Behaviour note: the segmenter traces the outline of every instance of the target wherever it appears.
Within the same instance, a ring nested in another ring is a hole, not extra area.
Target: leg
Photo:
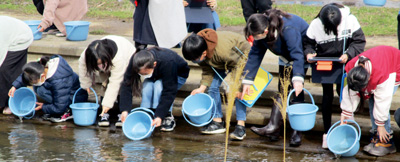
[[[236,111],[237,124],[235,127],[234,133],[233,131],[230,135],[231,140],[232,139],[239,140],[243,140],[246,136],[245,126],[246,116],[246,106],[237,99],[235,99]]]
[[[332,108],[333,96],[334,96],[333,89],[333,84],[322,84],[323,92],[322,109],[323,120],[324,128],[324,133],[326,134],[328,131],[331,125]]]
[[[153,96],[154,82],[150,81],[149,79],[145,79],[143,83],[142,92],[142,96],[141,107],[150,108],[155,108],[152,104],[153,98],[152,100]]]
[[[272,1],[270,0],[256,0],[256,7],[258,11],[258,13],[263,13],[270,9],[271,9]]]
[[[246,23],[248,19],[252,14],[256,13],[256,9],[255,7],[254,0],[241,0],[241,3],[243,11],[243,15],[245,19]]]
[[[400,48],[400,10],[399,13],[397,17],[398,22],[397,31],[398,38],[399,50]]]
[[[153,84],[152,88],[153,90],[152,94],[153,94],[152,104],[152,108],[157,108],[158,105],[160,100],[161,95],[163,88],[162,84],[162,80],[156,80]],[[168,110],[170,111],[173,109]]]

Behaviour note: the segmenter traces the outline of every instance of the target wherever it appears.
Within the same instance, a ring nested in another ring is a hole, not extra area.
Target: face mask
[[[42,86],[44,84],[44,80],[42,83],[41,78],[43,77],[43,73],[40,78],[38,83],[34,84],[31,85],[36,86]]]
[[[146,75],[138,74],[145,79],[151,78],[152,77],[152,73]]]
[[[261,35],[263,36],[254,37],[254,40],[261,40],[266,38],[266,35]]]
[[[98,64],[98,68],[101,69],[99,70],[103,72],[106,71],[106,66],[102,64],[101,64],[99,66]]]

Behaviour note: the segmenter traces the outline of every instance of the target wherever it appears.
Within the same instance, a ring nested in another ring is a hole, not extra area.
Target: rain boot
[[[396,152],[396,148],[394,144],[393,137],[393,132],[392,130],[390,134],[389,141],[387,142],[380,141],[378,138],[378,142],[374,144],[372,148],[367,152],[370,154],[376,156],[384,156],[388,154],[394,153]]]
[[[269,137],[271,141],[275,141],[279,140],[280,132],[281,128],[283,124],[282,116],[278,105],[274,103],[274,104],[272,107],[270,119],[269,123],[265,126],[261,128],[251,127],[251,129],[254,133],[258,135],[263,136]],[[274,96],[275,100],[281,103],[282,101],[278,94]]]
[[[366,152],[369,152],[372,147],[373,149],[373,147],[377,142],[379,138],[377,135],[377,131],[376,130],[372,130],[371,128],[370,133],[370,137],[371,135],[370,142],[368,145],[364,146],[363,150]]]
[[[301,141],[302,135],[300,131],[293,130],[292,133],[289,144],[290,147],[297,147],[301,145]]]

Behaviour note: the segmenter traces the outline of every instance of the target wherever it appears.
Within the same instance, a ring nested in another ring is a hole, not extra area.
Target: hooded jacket
[[[72,102],[73,97],[76,90],[80,88],[79,77],[62,57],[58,55],[53,55],[47,64],[48,70],[45,82],[40,86],[33,86],[34,91],[40,98],[46,99],[46,103],[43,104],[42,111],[46,114],[57,115],[61,115],[66,112],[67,109]],[[87,101],[88,95],[85,90],[81,90],[76,94],[75,102],[83,102]],[[22,80],[22,74],[13,82],[13,86],[18,89],[18,88],[27,86]]]
[[[202,69],[202,77],[201,84],[206,86],[210,86],[214,77],[215,73],[211,67],[221,70],[230,70],[234,69],[241,60],[246,60],[246,57],[250,50],[251,46],[242,35],[233,32],[225,31],[217,31],[210,29],[205,29],[200,31],[197,35],[198,35],[205,39],[207,46],[207,52],[206,58],[203,62],[199,63],[199,64]],[[237,47],[240,51],[235,48]]]

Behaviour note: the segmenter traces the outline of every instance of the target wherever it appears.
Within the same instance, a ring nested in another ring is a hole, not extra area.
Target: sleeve
[[[24,82],[23,84],[22,78],[22,74],[18,76],[16,80],[12,83],[12,87],[13,86],[17,89],[21,87],[26,87],[27,86]]]
[[[123,82],[121,83],[120,98],[119,104],[119,108],[121,112],[126,111],[130,112],[132,108],[132,97],[133,99],[132,91],[132,87],[130,82],[132,75],[132,61],[130,61],[128,66],[125,72]],[[131,58],[132,60],[132,57]]]
[[[60,0],[46,0],[45,8],[44,8],[42,21],[41,21],[40,25],[45,29],[46,29],[52,25],[54,21],[55,17],[55,12],[60,2]]]
[[[393,96],[393,88],[395,83],[396,77],[396,73],[391,73],[393,74],[390,74],[388,79],[382,83],[378,85],[374,93],[374,104],[373,115],[375,119],[375,124],[379,126],[384,126],[386,121],[387,121]]]
[[[267,50],[267,47],[261,42],[264,40],[256,40],[251,48],[249,53],[248,55],[248,59],[243,71],[244,78],[242,82],[244,84],[253,84],[254,82],[255,77],[263,59]]]
[[[43,112],[47,114],[61,114],[65,113],[65,111],[69,106],[71,104],[69,91],[70,93],[72,85],[66,85],[64,84],[68,82],[64,79],[62,81],[58,81],[50,84],[53,85],[49,88],[51,92],[53,98],[53,102],[51,103],[45,103],[42,108]]]
[[[354,91],[349,89],[347,85],[343,88],[342,93],[342,100],[340,104],[342,111],[341,115],[344,116],[348,117],[352,117],[354,112],[357,108],[359,103],[360,103],[360,96],[359,98],[358,92]]]
[[[82,53],[80,57],[78,63],[79,61],[79,76],[80,86],[84,89],[90,88],[92,85],[92,79],[88,74],[87,76],[87,71],[85,58],[85,54],[86,48]]]
[[[307,28],[306,36],[302,38],[304,38],[303,45],[304,43],[304,54],[306,59],[307,54],[311,54],[316,53],[316,43],[315,38],[316,40],[314,33],[315,32],[314,29],[314,24],[316,23],[312,23],[315,21],[313,21],[310,25],[308,29]]]
[[[214,71],[212,70],[211,66],[207,64],[203,62],[199,64],[202,70],[202,74],[201,85],[204,85],[208,87],[211,85],[214,75]]]
[[[286,42],[289,53],[290,51],[290,56],[293,61],[293,79],[291,80],[298,80],[304,82],[304,60],[303,45],[301,33],[299,31],[292,27],[286,27],[283,32],[283,36]]]
[[[109,82],[107,86],[107,88],[104,94],[104,98],[102,102],[102,105],[107,107],[112,108],[118,96],[121,84],[124,78],[124,74],[127,66],[121,61],[116,61],[115,63],[113,62],[114,65],[111,70],[111,75],[109,78]]]
[[[160,67],[160,72],[162,75],[162,85],[163,89],[161,93],[160,100],[156,109],[155,113],[155,117],[160,117],[162,120],[166,116],[176,96],[178,90],[177,89],[178,82],[177,81],[177,65],[173,62],[168,62],[164,67]]]
[[[354,24],[352,30],[356,30],[352,33],[352,36],[350,40],[349,41],[350,43],[345,53],[349,55],[349,59],[347,60],[350,60],[359,54],[363,52],[366,44],[366,41],[365,36],[361,28],[359,23],[355,17],[353,15],[354,19],[352,22]]]

